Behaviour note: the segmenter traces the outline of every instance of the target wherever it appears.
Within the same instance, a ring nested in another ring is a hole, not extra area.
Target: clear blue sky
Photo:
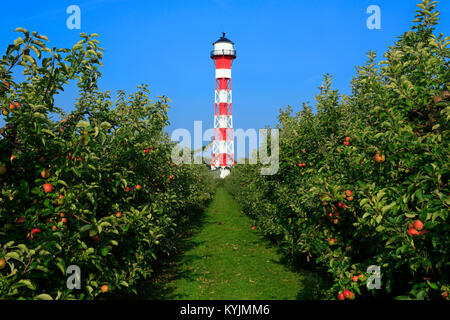
[[[233,115],[235,128],[260,128],[266,125],[275,125],[279,108],[290,104],[297,110],[303,101],[312,101],[326,72],[334,75],[334,87],[345,93],[350,93],[350,81],[355,73],[355,66],[364,64],[367,50],[375,50],[381,55],[400,35],[411,27],[418,0],[332,0],[316,1],[296,0],[290,1],[272,0],[245,1],[228,0],[126,1],[122,0],[46,1],[2,1],[2,18],[0,22],[0,47],[3,55],[6,48],[19,34],[12,31],[20,26],[49,36],[50,46],[70,47],[78,41],[80,32],[99,33],[101,45],[105,50],[103,74],[101,89],[115,91],[122,88],[131,93],[139,83],[148,83],[153,96],[165,95],[172,99],[169,132],[176,128],[193,129],[193,120],[202,120],[205,128],[213,126],[214,66],[209,54],[213,42],[218,39],[223,30],[236,45],[237,57],[233,65]],[[66,7],[75,3],[81,7],[81,30],[69,30],[66,26]],[[450,0],[440,0],[438,8],[441,13],[438,31],[450,36]],[[369,30],[366,26],[367,15],[366,8],[374,3],[381,8],[381,30]],[[75,90],[69,90],[57,99],[57,103],[67,111],[71,111],[76,94]]]

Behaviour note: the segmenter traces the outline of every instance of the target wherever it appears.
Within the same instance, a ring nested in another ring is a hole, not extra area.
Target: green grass
[[[315,273],[308,271],[295,272],[280,261],[282,257],[277,250],[256,231],[251,229],[252,223],[251,219],[241,213],[236,202],[223,188],[218,188],[214,199],[207,210],[201,214],[201,218],[195,224],[196,228],[190,232],[191,236],[182,241],[182,249],[179,255],[169,261],[155,281],[147,288],[147,299],[169,299],[204,300],[208,299],[221,300],[231,299],[244,300],[248,299],[263,300],[315,299],[320,286],[321,280]]]

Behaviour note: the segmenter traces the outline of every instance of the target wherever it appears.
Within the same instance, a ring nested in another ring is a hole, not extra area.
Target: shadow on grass
[[[265,240],[266,244],[266,248],[270,248],[275,249],[281,258],[278,260],[271,259],[272,262],[286,267],[290,271],[301,275],[300,286],[302,288],[297,295],[296,300],[318,300],[322,299],[324,291],[328,290],[332,282],[323,271],[319,270],[317,266],[312,262],[308,262],[304,256],[297,255],[293,256],[289,254],[281,248],[278,245],[273,239],[269,239],[261,234],[261,238]]]
[[[184,256],[185,252],[195,248],[203,244],[203,241],[196,241],[194,236],[208,223],[204,210],[200,210],[191,214],[189,223],[184,226],[180,233],[186,236],[177,240],[176,246],[177,250],[167,257],[160,257],[158,265],[154,267],[154,270],[149,279],[140,281],[136,286],[137,294],[130,294],[118,293],[114,296],[110,296],[109,299],[114,300],[173,300],[187,298],[182,295],[173,293],[176,288],[170,285],[175,280],[183,278],[194,281],[197,276],[188,270],[182,270],[182,264],[189,264],[196,260],[206,258],[203,256]]]

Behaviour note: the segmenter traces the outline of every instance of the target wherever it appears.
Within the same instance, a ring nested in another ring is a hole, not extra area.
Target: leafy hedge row
[[[305,258],[331,276],[333,285],[326,294],[326,298],[349,299],[374,297],[378,298],[447,299],[450,287],[449,184],[449,130],[450,108],[449,37],[432,34],[438,19],[435,2],[423,0],[417,12],[414,27],[403,35],[385,54],[385,60],[377,63],[375,54],[370,51],[366,65],[357,68],[357,75],[352,81],[352,94],[344,97],[331,88],[331,78],[328,74],[316,98],[316,113],[306,103],[300,112],[294,114],[290,107],[280,113],[278,127],[280,131],[280,170],[276,176],[260,176],[260,165],[238,165],[227,180],[228,188],[241,204],[244,211],[255,219],[261,230],[280,244],[288,254]],[[368,289],[366,284],[370,275],[366,269],[371,265],[378,265],[381,271],[381,289]]]
[[[119,92],[116,101],[112,102],[109,92],[100,92],[96,83],[101,76],[99,70],[103,54],[95,35],[81,34],[81,40],[71,49],[48,48],[45,43],[49,39],[37,33],[18,28],[24,34],[8,47],[0,62],[0,103],[5,123],[0,133],[0,299],[34,298],[47,299],[93,299],[106,292],[134,290],[137,281],[150,276],[160,257],[173,251],[178,228],[189,219],[190,213],[200,208],[210,200],[213,189],[212,180],[206,167],[174,164],[170,159],[173,146],[163,128],[168,124],[168,98],[161,97],[153,103],[146,86],[139,86],[137,92],[128,96],[123,91]],[[75,110],[67,114],[55,105],[54,96],[62,91],[69,81],[76,81],[79,89]],[[81,289],[67,289],[67,267],[75,264],[81,269]],[[13,75],[17,75],[22,81],[14,80]],[[23,77],[17,70],[22,67]]]

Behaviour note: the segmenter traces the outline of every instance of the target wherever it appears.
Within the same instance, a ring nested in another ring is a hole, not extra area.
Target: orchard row
[[[97,85],[102,54],[96,35],[81,34],[82,39],[70,49],[47,48],[45,36],[19,28],[23,35],[8,47],[0,62],[0,103],[5,124],[0,133],[0,299],[96,299],[111,294],[121,295],[135,292],[138,281],[152,277],[153,271],[163,257],[173,253],[178,235],[191,216],[211,199],[213,189],[212,180],[206,166],[176,166],[171,161],[171,151],[174,147],[164,129],[168,122],[168,99],[162,96],[156,101],[150,100],[147,86],[139,86],[137,92],[128,96],[122,91],[118,92],[116,101],[112,101],[109,92],[100,92]],[[54,96],[62,91],[69,81],[75,81],[79,89],[79,96],[73,111],[67,114],[55,105]],[[81,289],[67,288],[67,267],[77,265],[81,271]],[[14,77],[21,71],[24,76],[23,82],[17,82]]]
[[[276,176],[261,176],[256,165],[238,165],[227,180],[227,185],[246,213],[255,219],[258,227],[266,236],[277,242],[287,255],[314,266],[329,277],[331,285],[324,297],[331,299],[397,298],[404,299],[447,299],[450,288],[449,171],[450,152],[449,147],[450,94],[449,49],[450,38],[433,34],[439,17],[434,2],[424,0],[419,6],[414,27],[391,46],[384,56],[384,60],[377,63],[375,54],[370,51],[366,65],[357,68],[357,74],[352,81],[352,95],[342,96],[331,87],[331,77],[327,75],[316,97],[316,113],[305,103],[301,111],[294,113],[290,107],[280,112],[278,126],[280,130],[280,171]],[[365,272],[371,265],[378,266],[381,272],[381,289],[368,289],[367,282],[372,275]]]

